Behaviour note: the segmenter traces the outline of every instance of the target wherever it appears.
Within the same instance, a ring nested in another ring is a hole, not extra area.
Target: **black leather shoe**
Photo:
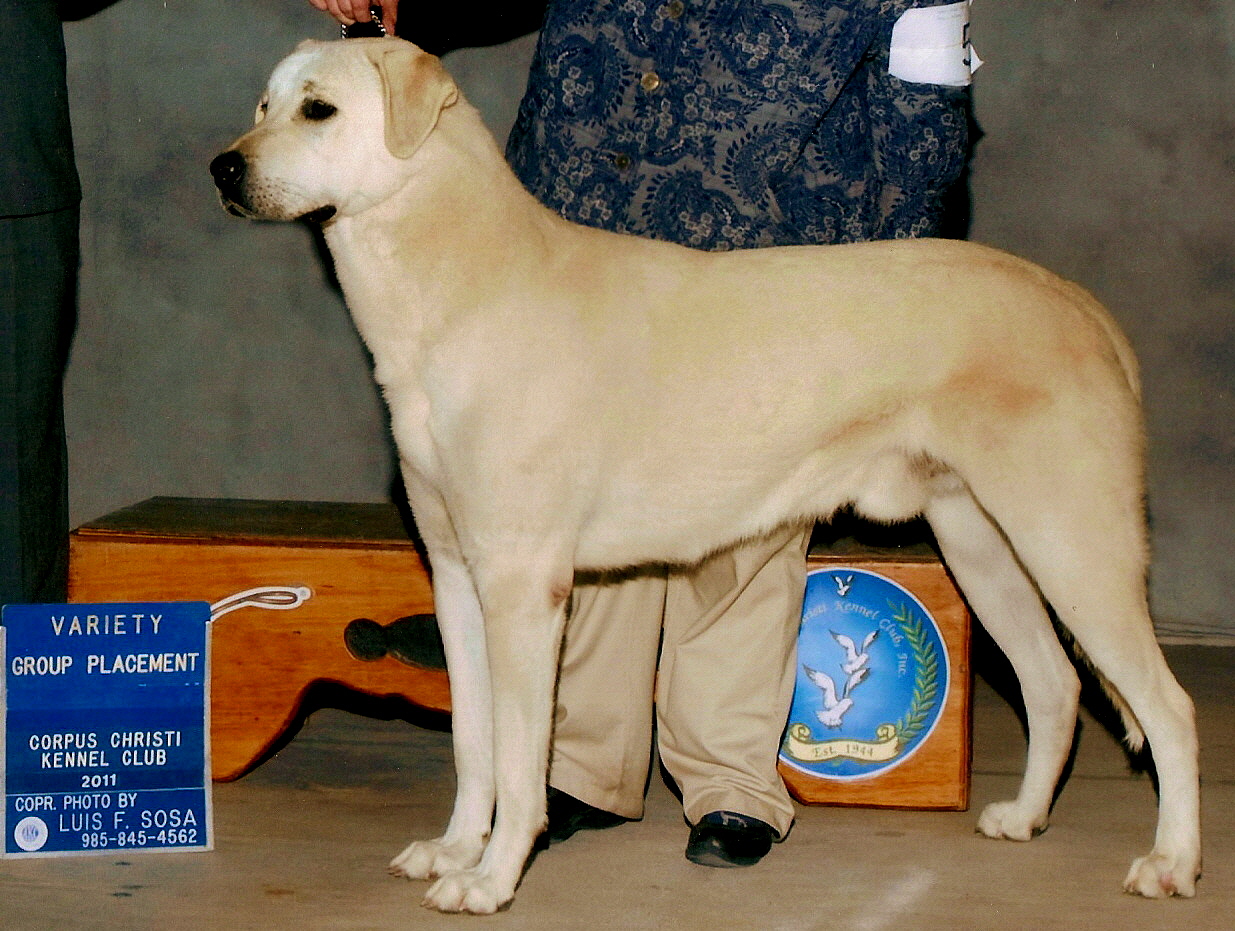
[[[545,831],[539,839],[538,846],[542,847],[562,842],[581,830],[597,830],[613,827],[631,820],[616,814],[594,807],[550,786],[547,792],[547,807],[548,823]]]
[[[773,828],[760,820],[731,811],[716,811],[705,815],[691,830],[685,853],[687,859],[699,865],[715,867],[742,867],[756,864],[768,853],[777,835]]]

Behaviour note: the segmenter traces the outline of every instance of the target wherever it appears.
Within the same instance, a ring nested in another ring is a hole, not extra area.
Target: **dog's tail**
[[[1138,360],[1126,336],[1107,312],[1103,311],[1100,316],[1100,321],[1113,347],[1130,390],[1139,403],[1142,398],[1142,388]]]
[[[1142,399],[1142,386],[1138,360],[1127,337],[1104,308],[1099,308],[1098,319],[1114,350],[1131,393],[1139,404]],[[1124,743],[1132,752],[1138,753],[1144,748],[1145,736],[1140,723],[1121,694],[1086,658],[1086,665],[1091,669],[1118,713],[1125,729]]]
[[[1103,332],[1115,355],[1128,387],[1135,399],[1140,403],[1142,396],[1142,388],[1138,361],[1129,341],[1109,312],[1093,295],[1081,286],[1071,282],[1064,282],[1075,291],[1078,304],[1082,306]]]
[[[1145,734],[1139,721],[1122,695],[1092,662],[1065,625],[1060,624],[1058,628],[1061,635],[1066,641],[1073,654],[1093,676],[1119,716],[1124,732],[1123,742],[1132,753],[1140,753],[1145,743]]]
[[[1115,356],[1130,393],[1139,405],[1142,398],[1142,386],[1138,361],[1134,351],[1126,336],[1106,309],[1093,295],[1079,285],[1071,284],[1079,293],[1082,304],[1103,332]],[[1090,660],[1074,639],[1069,634],[1068,639],[1075,654],[1093,674],[1120,717],[1125,732],[1124,743],[1133,753],[1139,753],[1144,746],[1145,736],[1140,723],[1122,695]]]
[[[1124,728],[1124,744],[1134,753],[1140,753],[1145,743],[1145,735],[1140,723],[1122,696],[1106,678],[1091,665],[1087,660],[1086,665],[1090,668],[1117,712]]]

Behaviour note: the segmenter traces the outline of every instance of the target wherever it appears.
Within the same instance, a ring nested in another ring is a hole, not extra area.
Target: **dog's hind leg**
[[[546,784],[555,681],[566,612],[573,581],[573,565],[542,556],[525,547],[511,546],[499,555],[470,559],[484,613],[489,672],[492,677],[496,811],[492,834],[479,863],[473,868],[443,875],[427,892],[425,903],[442,911],[493,912],[511,900],[534,841],[545,825]]]
[[[1016,509],[1014,548],[1039,588],[1129,721],[1130,744],[1139,745],[1142,733],[1151,747],[1158,777],[1159,817],[1153,851],[1135,861],[1123,885],[1127,891],[1150,897],[1193,896],[1200,866],[1198,743],[1192,702],[1169,670],[1156,639],[1146,597],[1144,528],[1137,483],[1131,475],[1120,480],[1117,462],[1097,467],[1104,481],[1080,482],[1073,476],[1054,476],[1049,509]]]
[[[975,614],[1011,663],[1021,687],[1029,731],[1027,765],[1016,799],[992,803],[982,812],[977,827],[984,835],[1026,841],[1046,828],[1053,795],[1069,753],[1074,736],[1080,689],[1079,680],[1055,633],[1039,593],[1015,557],[999,528],[977,503],[966,486],[959,484],[936,492],[925,511],[946,564]]]
[[[450,676],[454,754],[457,779],[455,805],[445,833],[437,839],[413,842],[390,863],[390,872],[411,878],[426,879],[469,868],[479,862],[490,832],[495,802],[492,701],[483,619],[475,587],[435,495],[427,492],[416,493],[417,485],[409,476],[408,487],[420,532],[430,558],[435,607]]]

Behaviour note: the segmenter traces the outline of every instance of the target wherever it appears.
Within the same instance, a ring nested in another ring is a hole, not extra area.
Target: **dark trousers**
[[[63,378],[76,317],[76,289],[79,260],[78,207],[24,217],[0,217],[0,603],[63,602],[66,596],[68,519],[66,448],[63,411]]]

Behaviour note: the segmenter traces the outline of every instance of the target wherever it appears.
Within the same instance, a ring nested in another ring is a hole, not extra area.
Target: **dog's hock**
[[[436,57],[424,52],[410,43],[375,40],[366,52],[380,73],[383,87],[385,118],[385,139],[388,150],[397,158],[409,158],[421,145],[436,126],[442,110],[458,101],[458,88]]]

